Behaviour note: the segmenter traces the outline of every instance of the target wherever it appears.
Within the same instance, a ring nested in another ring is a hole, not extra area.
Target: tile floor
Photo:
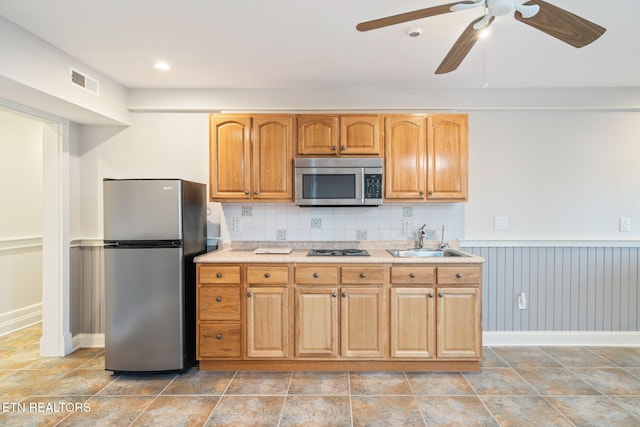
[[[194,368],[184,375],[134,376],[114,376],[104,370],[104,352],[100,349],[82,349],[65,358],[38,358],[39,325],[0,338],[0,426],[298,426],[434,426],[447,425],[470,426],[640,426],[640,348],[532,347],[507,347],[485,348],[482,371],[477,373],[422,373],[400,372],[373,373],[255,372],[204,372]]]

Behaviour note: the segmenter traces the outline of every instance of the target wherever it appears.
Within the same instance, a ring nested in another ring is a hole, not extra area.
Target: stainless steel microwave
[[[294,163],[295,169],[295,204],[301,206],[376,206],[382,204],[382,158],[350,158],[342,157],[340,158],[296,158]]]

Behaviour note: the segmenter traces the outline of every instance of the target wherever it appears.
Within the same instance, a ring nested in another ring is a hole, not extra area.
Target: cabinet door
[[[341,356],[359,358],[373,358],[384,357],[384,327],[385,322],[384,311],[384,296],[382,288],[362,287],[341,288],[341,331]]]
[[[212,115],[210,126],[210,199],[250,199],[250,175],[251,171],[250,156],[250,136],[251,120],[249,116],[239,115]]]
[[[338,137],[339,121],[337,116],[333,115],[299,115],[297,119],[298,135],[297,151],[299,155],[336,155],[338,152]]]
[[[477,358],[481,357],[481,312],[478,287],[438,287],[437,292],[437,358],[451,358],[462,357]]]
[[[293,147],[294,115],[276,116],[266,115],[264,116],[253,116],[252,160],[253,164],[252,185],[252,198],[257,199],[268,199],[293,200]]]
[[[468,120],[466,115],[436,115],[428,117],[428,199],[438,200],[440,199],[467,200],[468,168]]]
[[[408,199],[421,200],[425,199],[426,183],[426,120],[424,116],[402,115],[385,116],[384,146],[385,152],[385,199]]]
[[[284,358],[288,356],[288,293],[286,287],[247,287],[246,317],[247,357],[254,358]]]
[[[340,140],[339,149],[341,155],[360,155],[367,154],[381,156],[381,142],[382,120],[380,115],[347,115],[340,117]]]
[[[296,299],[295,328],[295,357],[336,357],[338,340],[338,308],[337,288],[301,287],[296,287],[295,294]]]
[[[424,358],[430,358],[434,356],[435,338],[435,313],[434,288],[392,288],[390,302],[390,351],[391,357]]]

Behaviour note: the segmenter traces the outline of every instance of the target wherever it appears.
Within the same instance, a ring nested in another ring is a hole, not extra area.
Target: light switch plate
[[[494,216],[494,226],[495,230],[508,230],[509,225],[508,221],[508,217],[500,217],[496,216],[495,218]]]
[[[628,217],[620,217],[620,231],[623,232],[629,232],[630,230],[630,218]]]

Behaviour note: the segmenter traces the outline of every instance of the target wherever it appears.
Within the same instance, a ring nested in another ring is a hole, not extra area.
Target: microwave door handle
[[[365,204],[365,194],[364,187],[365,183],[364,176],[365,171],[364,168],[360,168],[359,172],[356,175],[356,195],[355,193],[356,198],[359,202],[360,206]]]

